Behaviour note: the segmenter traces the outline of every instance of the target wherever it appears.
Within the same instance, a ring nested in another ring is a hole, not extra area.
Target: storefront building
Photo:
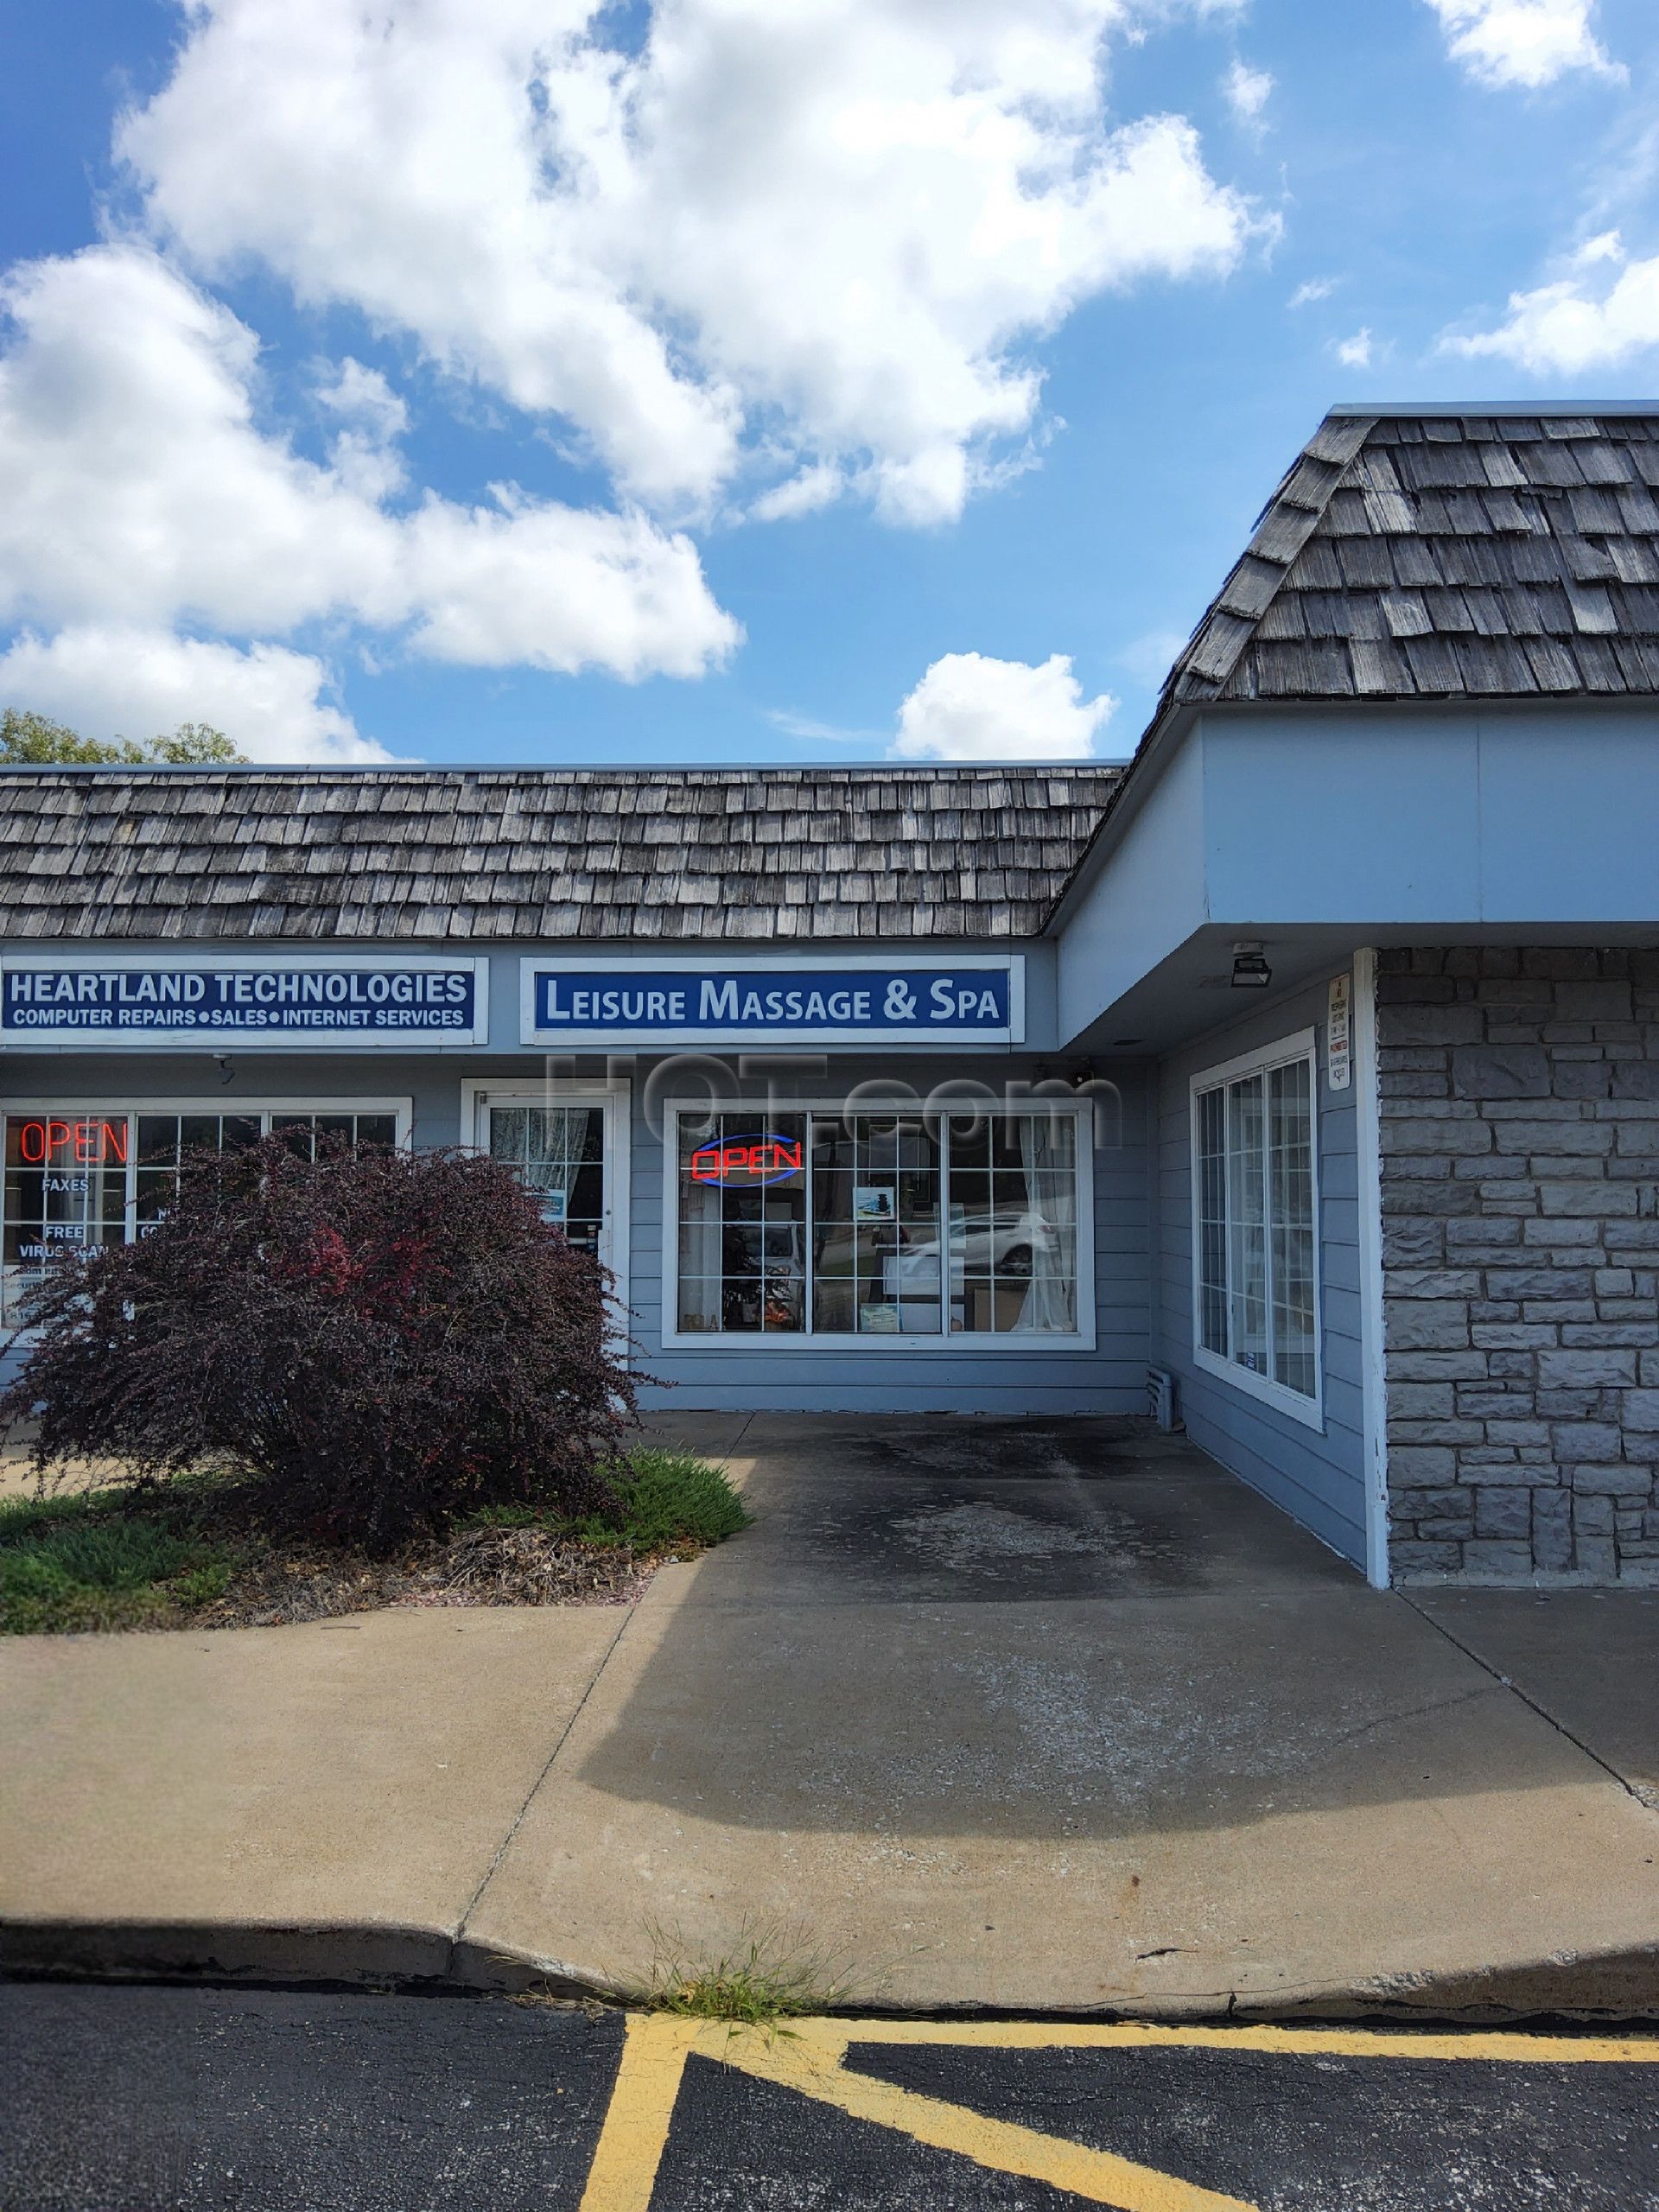
[[[52,1249],[143,1234],[193,1145],[339,1130],[354,1141],[476,1144],[512,1162],[555,1220],[612,1269],[641,1368],[687,1407],[1008,1413],[1145,1413],[1150,1377],[1196,1441],[1377,1580],[1659,1581],[1659,884],[1651,828],[1659,796],[1659,411],[1574,416],[1421,410],[1332,416],[1302,452],[1179,662],[1130,767],[483,770],[17,770],[0,779],[0,1109],[5,1116],[4,1296],[8,1309]]]

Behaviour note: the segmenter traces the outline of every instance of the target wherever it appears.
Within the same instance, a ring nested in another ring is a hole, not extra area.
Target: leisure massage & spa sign
[[[0,957],[0,1044],[39,1050],[133,1049],[475,1048],[488,1044],[488,955],[268,952],[249,948],[233,952],[155,950],[112,956],[85,951],[9,953]],[[752,1045],[1015,1046],[1025,1039],[1024,963],[1021,956],[969,954],[907,963],[888,955],[845,954],[824,957],[519,958],[522,1045],[537,1048]]]
[[[264,955],[251,950],[229,956],[153,951],[121,957],[8,955],[0,960],[0,1043],[37,1048],[192,1046],[289,1048],[325,1045],[332,1048],[478,1046],[487,1039],[487,963],[483,957],[439,956]]]
[[[522,963],[521,1042],[532,1046],[777,1043],[857,1045],[1018,1044],[1024,1037],[1023,961],[1020,956],[970,955],[906,963],[887,956],[844,956],[825,958],[602,960],[526,959]]]

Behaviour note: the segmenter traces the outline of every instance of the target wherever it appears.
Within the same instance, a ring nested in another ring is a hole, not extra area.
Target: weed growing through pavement
[[[728,1946],[712,1955],[692,1948],[680,1936],[649,1925],[653,1955],[649,1980],[633,2000],[644,2008],[679,2017],[789,2031],[781,2022],[844,2008],[851,2000],[853,1986],[848,1964],[813,1942],[803,1926],[785,1921],[744,1922]]]

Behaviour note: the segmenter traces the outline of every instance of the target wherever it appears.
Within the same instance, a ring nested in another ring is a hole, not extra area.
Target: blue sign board
[[[785,957],[769,960],[627,962],[527,961],[524,963],[522,1042],[546,1046],[571,1039],[618,1044],[743,1042],[929,1044],[944,1042],[1014,1043],[1023,1039],[1023,970],[1018,956],[900,963],[886,957],[816,961]]]
[[[469,957],[270,956],[245,955],[9,957],[0,963],[0,1043],[30,1046],[222,1044],[239,1046],[473,1045],[486,1042],[486,962]]]

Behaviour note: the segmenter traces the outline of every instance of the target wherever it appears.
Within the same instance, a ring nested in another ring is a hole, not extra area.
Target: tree
[[[80,737],[74,730],[41,715],[9,708],[0,718],[0,761],[24,765],[92,765],[111,762],[136,762],[143,759],[137,747],[123,739],[110,744]]]
[[[246,757],[237,752],[227,735],[207,724],[186,721],[179,725],[173,734],[150,741],[148,757],[159,762],[178,765],[244,762]]]
[[[485,1155],[325,1144],[315,1160],[274,1135],[243,1149],[191,1154],[166,1209],[135,1243],[105,1245],[53,1260],[23,1302],[22,1327],[38,1332],[21,1374],[0,1398],[0,1428],[36,1421],[30,1456],[39,1476],[80,1459],[112,1463],[118,1480],[162,1482],[207,1464],[227,1467],[253,1486],[261,1511],[316,1537],[385,1548],[486,1507],[518,1506],[572,1514],[617,1509],[605,1474],[635,1416],[633,1383],[620,1362],[601,1268],[548,1223],[508,1166]]]
[[[0,717],[0,763],[17,765],[54,765],[239,763],[246,760],[224,734],[203,723],[183,722],[169,735],[157,736],[143,747],[120,736],[107,741],[85,738],[69,727],[35,713],[9,707]]]

